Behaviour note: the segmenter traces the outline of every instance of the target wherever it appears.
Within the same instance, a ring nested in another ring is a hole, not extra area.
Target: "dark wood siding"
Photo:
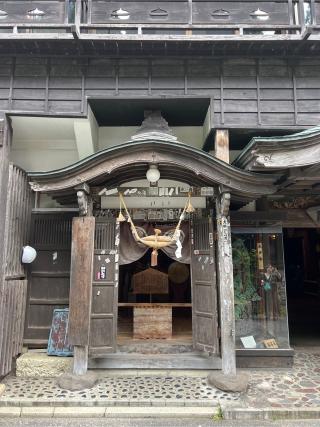
[[[31,210],[31,193],[25,172],[11,164],[9,167],[9,172],[7,192],[8,193],[5,220],[5,238],[3,243],[5,250],[5,262],[4,277],[0,276],[0,293],[1,297],[0,318],[0,377],[10,372],[12,368],[12,359],[22,351],[22,342],[24,321],[26,304],[27,284],[25,268],[21,263],[21,255],[22,247],[27,244]]]
[[[69,302],[70,272],[71,232],[72,215],[57,213],[55,214],[33,214],[32,219],[31,232],[32,230],[31,242],[39,254],[30,267],[28,289],[27,310],[24,339],[25,343],[31,346],[40,347],[46,346],[52,321],[52,316],[54,308],[65,308]]]
[[[19,57],[15,59],[2,57],[0,68],[0,109],[32,113],[63,114],[85,114],[87,98],[119,96],[123,97],[160,96],[199,96],[214,97],[214,125],[218,127],[258,128],[314,126],[318,124],[320,119],[320,60],[316,58],[298,58],[294,60],[269,57],[261,58],[164,59],[116,59],[99,57],[91,58],[61,58]]]
[[[92,357],[103,357],[109,353],[116,351],[117,322],[118,302],[118,283],[119,267],[118,263],[119,259],[118,250],[120,231],[119,223],[113,220],[98,217],[96,221],[94,247],[93,274],[92,281],[92,298],[91,313],[90,332],[89,355]],[[101,267],[105,270],[105,277],[101,279],[100,275]]]

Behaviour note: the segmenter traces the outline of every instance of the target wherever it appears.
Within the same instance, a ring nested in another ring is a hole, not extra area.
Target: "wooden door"
[[[191,269],[192,291],[192,311],[193,333],[193,344],[196,349],[209,352],[213,354],[218,354],[219,349],[217,332],[218,328],[217,302],[216,281],[216,270],[214,249],[213,226],[211,217],[201,219],[193,219],[191,223]]]
[[[27,308],[24,338],[24,343],[30,346],[37,347],[46,347],[52,322],[53,309],[58,308],[68,308],[69,300],[70,275],[71,232],[72,226],[72,218],[74,214],[66,213],[51,213],[49,214],[33,214],[31,220],[31,244],[37,251],[37,256],[34,262],[30,266],[28,277],[28,285]]]
[[[117,326],[118,283],[119,269],[119,256],[118,252],[120,233],[120,228],[119,223],[112,219],[96,218],[95,238],[93,268],[92,289],[91,324],[90,329],[89,352],[89,357],[102,357],[109,353],[116,351]]]

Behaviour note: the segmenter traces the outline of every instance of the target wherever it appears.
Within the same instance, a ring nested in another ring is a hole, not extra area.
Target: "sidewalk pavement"
[[[99,381],[92,389],[75,392],[59,389],[54,378],[18,378],[10,375],[4,379],[5,390],[0,398],[0,417],[8,416],[39,417],[131,417],[182,417],[195,416],[219,419],[265,419],[296,418],[311,419],[320,418],[320,349],[314,353],[296,351],[293,368],[287,369],[242,370],[250,374],[249,388],[245,394],[223,392],[208,385],[206,379],[207,371],[127,371],[108,370],[98,371]]]

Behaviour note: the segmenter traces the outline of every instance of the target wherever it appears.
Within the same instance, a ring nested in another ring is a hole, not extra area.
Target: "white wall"
[[[14,117],[12,119],[13,134],[12,147],[10,158],[11,161],[22,168],[27,171],[46,171],[60,168],[76,162],[79,158],[73,128],[73,119],[56,118]]]
[[[61,168],[72,164],[76,162],[85,155],[130,141],[130,137],[137,131],[138,127],[102,127],[98,128],[94,118],[91,113],[89,119],[69,118],[29,117],[16,116],[12,117],[13,135],[11,157],[11,161],[22,168],[27,171],[47,171]],[[173,132],[179,141],[199,149],[203,147],[203,129],[200,125],[199,127],[172,127]],[[77,136],[75,130],[80,123],[92,130],[86,133],[87,137]]]
[[[118,145],[129,141],[131,136],[133,136],[140,127],[99,127],[99,150],[103,150],[103,149]],[[203,143],[203,130],[202,126],[196,127],[184,127],[172,127],[173,134],[177,137],[180,142],[184,143],[199,149],[202,149]]]

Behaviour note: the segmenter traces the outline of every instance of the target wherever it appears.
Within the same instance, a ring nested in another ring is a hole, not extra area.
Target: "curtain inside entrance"
[[[130,224],[126,222],[122,222],[120,228],[119,262],[122,265],[129,264],[136,261],[142,257],[150,248],[141,243],[136,241],[133,236],[131,231]],[[175,242],[169,246],[161,249],[165,254],[174,260],[186,264],[190,264],[190,250],[189,227],[189,223],[184,221],[181,225],[181,235],[180,239],[182,244],[182,257],[178,259],[175,255],[177,247]],[[152,224],[148,223],[140,224],[136,228],[140,237],[154,234],[154,228]],[[173,234],[175,230],[175,225],[169,225],[165,224],[161,225],[157,224],[156,228],[160,229],[163,235],[167,233]]]

